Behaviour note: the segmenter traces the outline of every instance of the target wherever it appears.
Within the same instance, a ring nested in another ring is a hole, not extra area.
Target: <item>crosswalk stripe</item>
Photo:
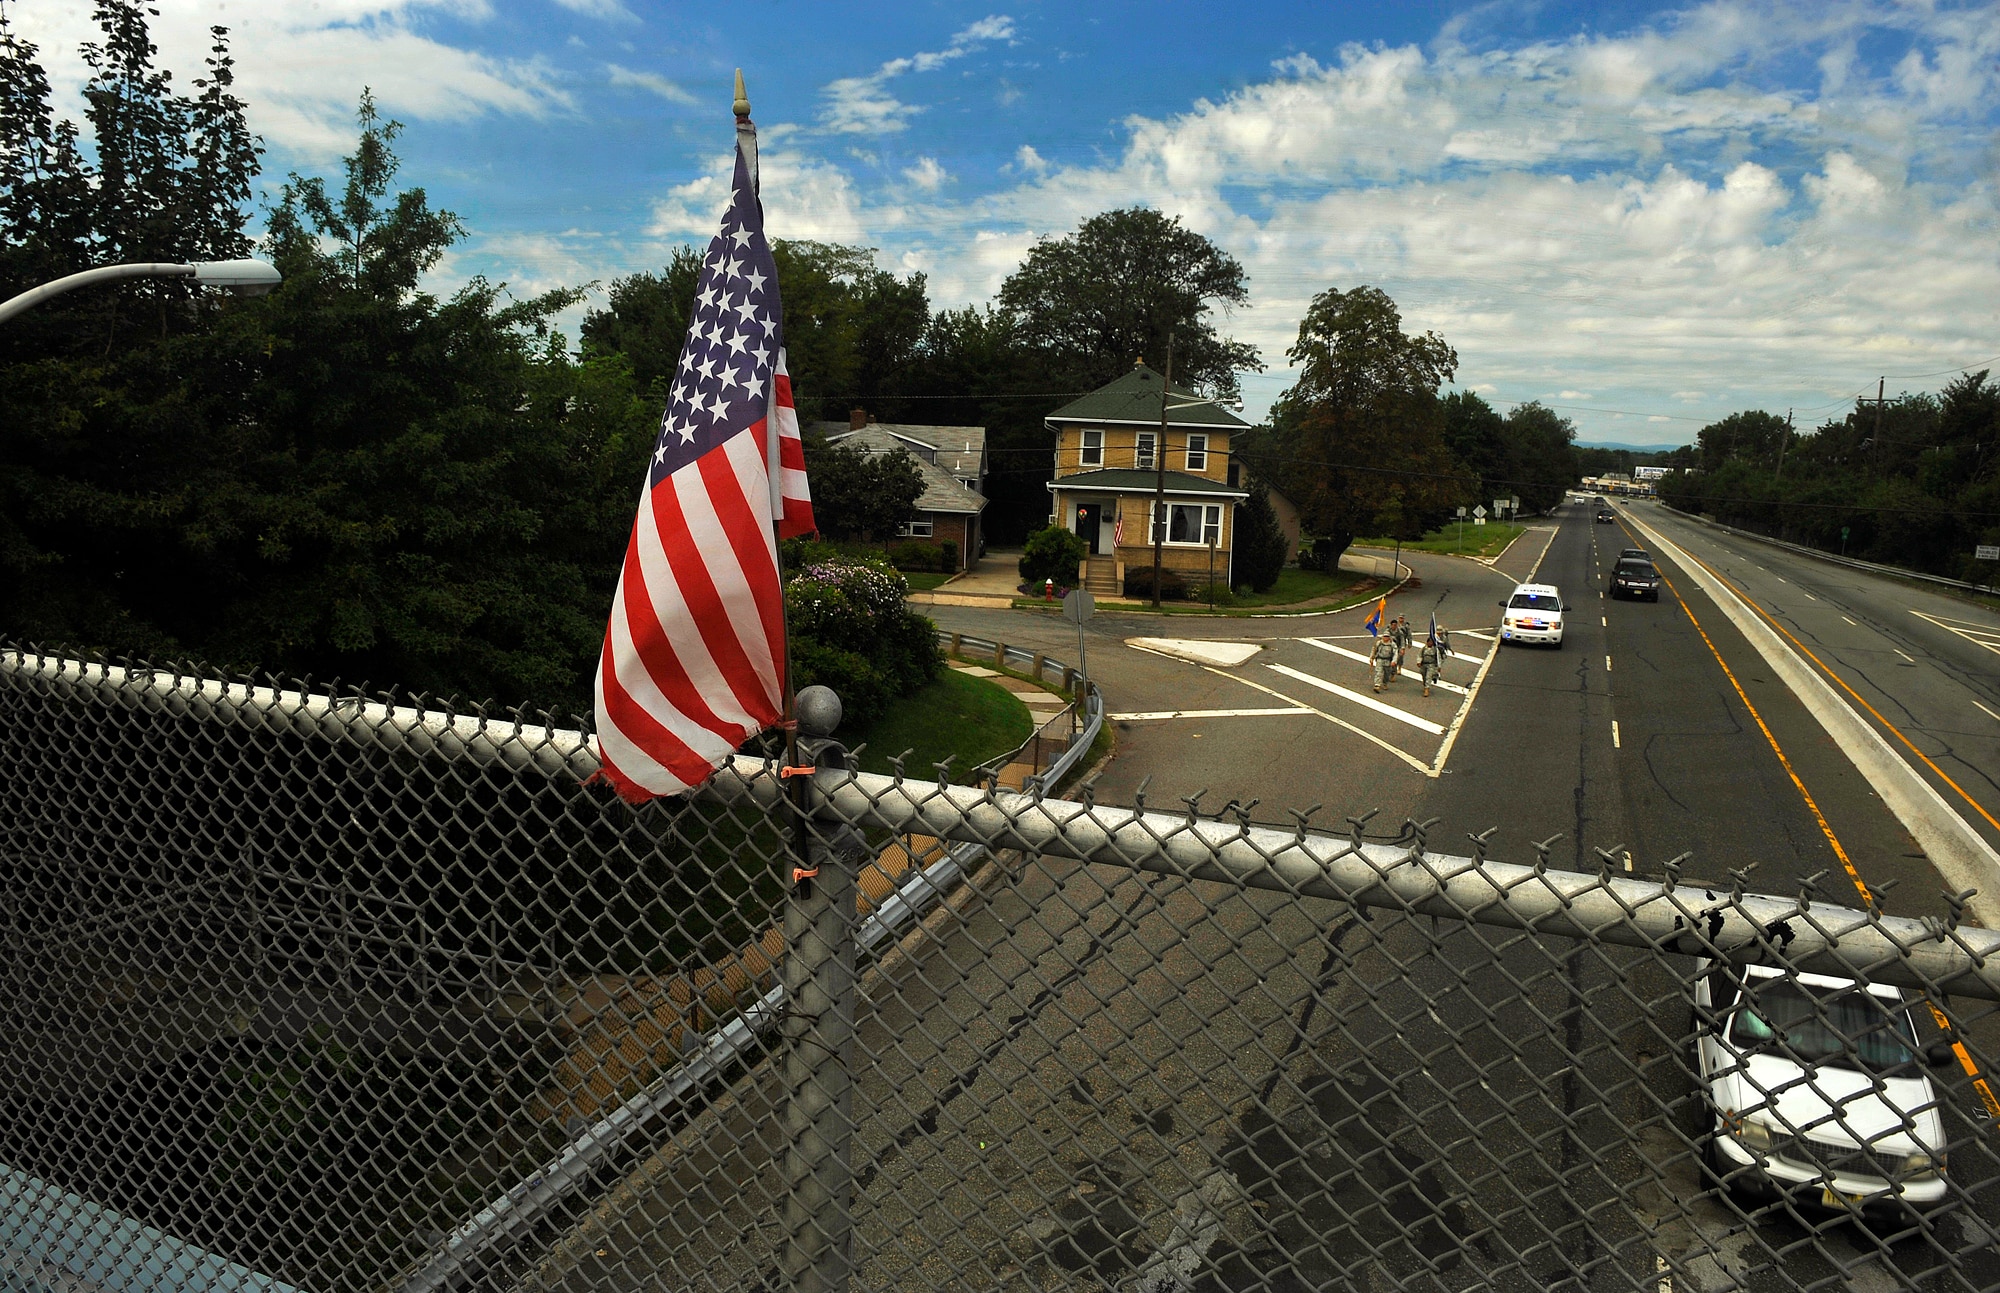
[[[1304,638],[1300,640],[1311,646],[1367,664],[1371,663],[1371,658],[1361,653],[1313,638]],[[1448,682],[1440,678],[1432,685],[1462,695],[1469,694],[1466,687]],[[1399,671],[1402,676],[1422,683],[1421,673],[1406,668]]]
[[[1278,664],[1267,664],[1268,668],[1299,681],[1339,696],[1434,735],[1442,735],[1446,729],[1442,726],[1379,701],[1368,695],[1362,694],[1313,675]]]

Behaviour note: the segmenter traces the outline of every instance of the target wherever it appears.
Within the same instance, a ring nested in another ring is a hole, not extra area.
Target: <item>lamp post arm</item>
[[[159,263],[133,263],[94,268],[65,276],[19,294],[0,304],[0,322],[4,322],[48,299],[75,289],[100,283],[140,277],[193,278],[197,272],[196,266],[189,264]]]

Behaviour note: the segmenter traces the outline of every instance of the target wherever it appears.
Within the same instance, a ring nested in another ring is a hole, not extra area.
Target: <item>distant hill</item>
[[[1673,444],[1659,444],[1643,445],[1619,442],[1590,441],[1578,440],[1573,443],[1580,448],[1591,448],[1639,453],[1660,453],[1669,452],[1680,446]]]

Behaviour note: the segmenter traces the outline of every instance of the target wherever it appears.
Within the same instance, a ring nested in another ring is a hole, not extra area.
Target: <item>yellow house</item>
[[[1081,585],[1094,593],[1122,594],[1128,572],[1152,570],[1155,506],[1164,496],[1160,564],[1198,586],[1212,579],[1229,588],[1236,506],[1247,497],[1231,448],[1232,434],[1249,426],[1221,405],[1176,386],[1166,394],[1164,463],[1161,458],[1163,378],[1139,362],[1130,372],[1048,415],[1044,422],[1055,434],[1052,522],[1072,530],[1084,540],[1088,554],[1079,573]]]

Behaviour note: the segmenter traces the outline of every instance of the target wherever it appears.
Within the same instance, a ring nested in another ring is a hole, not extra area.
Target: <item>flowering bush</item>
[[[823,683],[841,695],[845,715],[841,735],[851,737],[883,714],[891,704],[938,677],[944,665],[932,622],[906,608],[907,580],[879,560],[823,557],[797,571],[785,586],[795,688]]]

